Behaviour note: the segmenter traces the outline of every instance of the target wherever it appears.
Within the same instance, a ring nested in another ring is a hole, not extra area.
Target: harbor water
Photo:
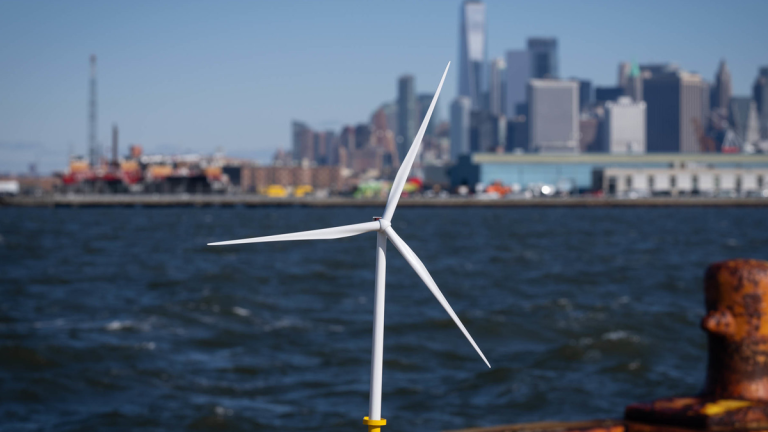
[[[368,404],[376,236],[372,233],[338,240],[209,247],[208,242],[367,222],[382,212],[382,208],[56,208],[50,209],[0,208],[0,431],[169,431],[173,430],[362,431]],[[433,431],[516,422],[620,417],[627,403],[667,396],[695,394],[703,385],[707,341],[698,324],[703,314],[702,276],[708,263],[738,257],[768,259],[768,213],[762,208],[400,208],[392,225],[419,256],[493,367],[488,369],[415,273],[390,245],[388,254],[382,415],[389,421],[384,431]]]

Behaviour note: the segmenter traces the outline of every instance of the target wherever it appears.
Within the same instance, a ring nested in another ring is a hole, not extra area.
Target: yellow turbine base
[[[365,416],[367,417],[364,417],[363,424],[368,426],[368,432],[381,432],[381,426],[387,425],[386,424],[386,419],[376,420],[369,420],[369,416]]]

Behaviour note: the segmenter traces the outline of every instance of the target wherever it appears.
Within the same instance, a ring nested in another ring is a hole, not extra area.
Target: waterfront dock
[[[307,197],[301,198],[270,198],[253,194],[218,195],[214,194],[94,194],[92,195],[68,195],[14,196],[0,197],[0,206],[11,207],[372,207],[383,207],[387,202],[383,199],[359,199],[344,197],[318,198]],[[734,198],[678,197],[659,197],[632,199],[622,199],[602,197],[565,197],[518,199],[480,199],[472,197],[452,197],[448,198],[404,198],[401,202],[401,206],[414,207],[700,207],[757,207],[768,206],[768,199],[746,197]]]

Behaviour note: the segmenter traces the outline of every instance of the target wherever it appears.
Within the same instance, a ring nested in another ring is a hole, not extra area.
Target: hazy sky
[[[440,116],[445,118],[448,104],[456,93],[459,5],[458,1],[250,1],[244,2],[146,1],[5,1],[0,2],[0,172],[21,172],[34,160],[42,171],[64,169],[70,147],[75,154],[85,154],[87,141],[88,57],[94,52],[99,60],[99,139],[107,145],[112,123],[120,125],[121,154],[132,143],[142,144],[147,152],[213,152],[219,145],[229,155],[266,159],[277,147],[290,148],[290,120],[300,118],[316,128],[338,128],[343,124],[365,121],[379,104],[395,98],[397,76],[406,73],[414,74],[418,92],[433,92],[447,61],[453,61],[440,104]],[[711,80],[721,57],[726,59],[732,74],[735,94],[748,94],[760,65],[768,65],[768,1],[697,1],[689,0],[597,1],[547,0],[543,1],[487,1],[488,57],[502,55],[506,49],[524,47],[527,36],[555,36],[559,40],[560,75],[590,78],[598,85],[614,85],[619,61],[674,62]]]

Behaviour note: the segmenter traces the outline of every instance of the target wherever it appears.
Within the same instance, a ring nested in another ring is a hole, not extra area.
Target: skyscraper
[[[629,78],[632,68],[631,64],[627,62],[620,62],[618,69],[618,83],[617,81],[619,87],[626,88],[629,82]]]
[[[606,102],[605,107],[605,126],[603,134],[604,140],[604,148],[610,153],[646,153],[646,102],[635,102],[628,96],[622,96],[615,102]]]
[[[482,102],[484,71],[486,59],[486,8],[482,2],[474,0],[467,0],[461,5],[460,32],[460,54],[458,95],[469,97],[473,108],[480,109]]]
[[[326,134],[323,132],[314,132],[313,135],[314,162],[318,165],[327,165],[327,151],[328,151],[326,138]]]
[[[313,132],[305,123],[297,121],[292,121],[292,141],[293,159],[298,162],[305,160],[310,161],[314,160],[314,136]]]
[[[421,94],[417,96],[418,110],[418,114],[416,120],[417,126],[425,118],[433,97],[433,94]],[[435,126],[439,117],[438,112],[438,105],[436,104],[429,122],[428,123],[425,133],[425,136],[430,136],[434,135],[435,130]]]
[[[382,167],[398,167],[400,161],[395,143],[394,134],[388,125],[386,112],[383,108],[379,108],[373,116],[372,121],[373,128],[371,138],[371,143],[375,149],[382,154]]]
[[[339,143],[340,147],[349,150],[355,150],[355,140],[356,142],[355,133],[355,128],[351,126],[345,126],[342,130],[340,136]]]
[[[517,115],[524,114],[524,108],[526,101],[526,90],[528,81],[531,76],[530,53],[525,50],[509,50],[506,55],[506,88],[507,92],[506,105],[506,116],[511,119]]]
[[[603,103],[611,101],[617,101],[620,96],[625,96],[625,92],[624,88],[620,87],[595,87],[595,101],[598,103]]]
[[[680,70],[679,66],[673,63],[652,63],[650,64],[645,64],[639,66],[643,78],[651,78],[651,77],[667,73],[675,72]]]
[[[373,124],[373,119],[378,111],[379,110],[383,110],[386,116],[387,128],[396,134],[398,130],[398,120],[397,116],[398,112],[398,108],[397,101],[389,102],[383,103],[380,107],[376,109],[372,115],[372,122]],[[397,137],[393,135],[393,140]]]
[[[502,150],[506,147],[506,135],[507,131],[506,118],[486,111],[473,111],[470,115],[470,148],[471,152],[494,152]]]
[[[759,141],[759,121],[755,101],[748,97],[732,97],[731,100],[729,112],[730,113],[729,120],[741,142],[748,145]]]
[[[415,93],[413,76],[406,75],[399,78],[398,83],[398,97],[397,101],[398,109],[398,129],[396,138],[398,153],[402,158],[406,154],[416,134],[417,103]]]
[[[702,124],[706,125],[711,116],[711,107],[710,103],[711,97],[711,87],[709,83],[705,80],[701,78],[701,84],[700,82],[699,87],[702,93],[701,96],[701,112]]]
[[[503,58],[499,57],[492,60],[490,64],[489,87],[488,91],[489,97],[489,103],[488,110],[493,114],[497,116],[504,114],[504,108],[506,96],[505,91],[505,83],[506,65]]]
[[[731,80],[731,75],[726,65],[725,60],[721,60],[719,68],[715,78],[715,84],[712,95],[711,106],[714,109],[724,110],[727,115],[730,104],[730,100],[732,95]]]
[[[329,130],[325,132],[326,146],[326,150],[327,154],[326,159],[328,166],[338,166],[340,161],[339,160],[339,148],[340,142],[339,137],[335,131]]]
[[[566,153],[577,153],[579,149],[579,83],[574,81],[565,81],[532,79],[528,86],[528,93],[529,115],[528,119],[529,131],[529,147],[531,151]]]
[[[365,148],[369,146],[371,141],[371,126],[366,123],[360,123],[355,128],[355,149],[361,149]]]
[[[699,138],[709,106],[707,98],[709,93],[708,84],[698,75],[675,69],[670,69],[666,71],[660,71],[644,81],[644,99],[647,105],[647,152],[673,152],[696,153],[701,151]]]
[[[472,103],[469,97],[463,96],[458,96],[451,105],[451,129],[450,133],[451,141],[451,160],[456,163],[460,156],[466,155],[470,153],[470,115],[472,108]]]
[[[592,103],[593,99],[593,92],[591,80],[581,79],[577,80],[579,84],[579,107],[582,112]]]
[[[579,144],[580,152],[597,152],[602,151],[603,143],[599,142],[600,134],[600,119],[595,115],[591,115],[584,113],[580,116],[579,125],[579,134],[580,132]]]
[[[639,66],[637,63],[633,63],[624,88],[624,94],[631,97],[634,101],[639,102],[644,100],[643,95],[643,77]]]
[[[507,138],[506,149],[507,152],[519,152],[528,150],[528,125],[526,115],[521,115],[507,120],[507,127],[506,140]]]
[[[531,78],[559,78],[557,39],[553,38],[528,38],[528,48],[531,58]]]
[[[618,87],[623,89],[622,95],[630,96],[634,101],[639,101],[643,100],[642,91],[643,88],[642,83],[643,79],[641,69],[637,63],[621,62],[619,65]]]
[[[768,66],[760,68],[759,74],[753,86],[753,98],[756,103],[759,116],[760,129],[761,139],[768,139]]]

